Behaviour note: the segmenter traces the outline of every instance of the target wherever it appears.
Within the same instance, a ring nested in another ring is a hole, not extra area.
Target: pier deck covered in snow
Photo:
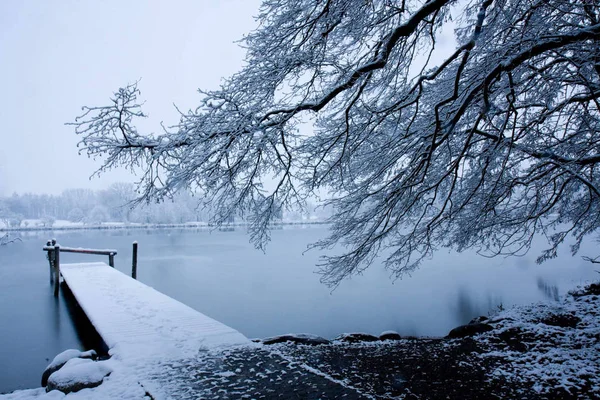
[[[237,331],[173,299],[103,263],[93,263],[61,264],[61,274],[79,304],[106,344],[111,355],[123,360],[143,359],[147,360],[158,359],[174,360],[194,356],[199,350],[250,343],[248,339]]]

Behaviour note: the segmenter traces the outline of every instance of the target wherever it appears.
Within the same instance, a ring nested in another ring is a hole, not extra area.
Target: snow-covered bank
[[[497,315],[488,323],[495,328],[490,333],[478,336],[477,341],[486,347],[487,352],[481,354],[481,358],[496,358],[503,361],[488,379],[509,382],[517,386],[531,385],[534,391],[541,395],[590,398],[600,398],[600,285],[593,284],[568,293],[561,301],[514,307]]]
[[[34,224],[26,226],[14,227],[6,227],[0,223],[0,232],[25,232],[48,231],[94,230],[140,229],[204,229],[208,230],[213,229],[223,229],[249,226],[244,222],[224,224],[220,226],[204,222],[191,222],[172,224],[152,224],[113,222],[108,222],[100,224],[86,224],[79,222],[74,222],[58,220],[52,226],[36,225]],[[315,220],[305,221],[289,221],[279,221],[272,224],[273,227],[280,226],[320,225],[324,225],[328,222]]]
[[[557,302],[550,301],[514,307],[491,316],[476,318],[468,325],[469,329],[457,330],[464,336],[453,338],[398,338],[376,341],[376,337],[368,337],[362,342],[346,341],[344,335],[326,345],[307,346],[302,344],[269,340],[263,343],[277,343],[270,346],[287,360],[316,369],[325,376],[342,381],[366,397],[377,398],[458,398],[463,399],[482,398],[573,399],[600,398],[600,284],[592,284],[568,293]]]

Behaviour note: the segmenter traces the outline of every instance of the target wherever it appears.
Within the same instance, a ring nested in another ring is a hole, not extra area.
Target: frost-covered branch
[[[221,223],[237,212],[252,222],[251,239],[260,247],[269,239],[268,224],[283,208],[302,205],[307,197],[327,191],[335,211],[329,237],[315,245],[326,249],[341,244],[346,250],[324,258],[321,265],[324,282],[333,285],[370,265],[378,254],[395,277],[411,271],[437,248],[474,249],[489,256],[524,252],[535,234],[547,235],[550,245],[539,261],[556,256],[557,246],[571,234],[575,239],[572,251],[576,252],[583,237],[596,231],[600,225],[600,184],[600,8],[595,1],[534,0],[408,1],[266,0],[259,14],[260,27],[244,40],[248,50],[246,66],[215,91],[204,93],[198,109],[182,114],[179,124],[158,135],[137,133],[134,120],[143,115],[135,83],[117,91],[109,106],[84,108],[84,115],[75,123],[84,153],[105,158],[100,170],[122,165],[143,171],[140,187],[142,199],[163,198],[186,186],[202,192],[215,211],[214,222]],[[454,24],[457,46],[444,60],[439,57],[440,33],[448,24]],[[309,120],[314,123],[312,133],[303,128]]]

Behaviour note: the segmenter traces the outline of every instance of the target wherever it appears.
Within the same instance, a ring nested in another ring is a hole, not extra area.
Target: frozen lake
[[[81,318],[76,307],[63,296],[54,299],[49,281],[48,264],[41,249],[48,237],[53,236],[65,247],[117,248],[116,268],[129,274],[131,266],[131,244],[136,239],[139,244],[138,279],[164,293],[236,329],[251,338],[294,332],[306,332],[332,338],[343,332],[365,332],[377,334],[388,329],[407,335],[443,336],[455,326],[465,323],[475,316],[487,314],[501,305],[505,307],[552,298],[579,284],[598,278],[593,265],[569,254],[566,247],[558,258],[537,266],[534,261],[544,242],[537,242],[534,249],[525,257],[487,259],[468,252],[460,254],[441,251],[409,277],[393,282],[386,270],[375,265],[364,274],[345,281],[333,292],[319,282],[319,275],[314,273],[319,254],[313,251],[302,254],[308,244],[324,236],[327,227],[319,226],[301,227],[291,226],[274,231],[266,255],[250,246],[244,227],[229,231],[168,230],[62,231],[52,233],[28,233],[18,242],[0,249],[0,393],[28,387],[38,387],[43,369],[56,354],[67,348],[87,348],[96,344],[88,332],[75,330],[73,320]],[[63,254],[60,262],[103,261],[107,257]],[[588,242],[582,248],[581,255],[597,256],[600,252],[596,242]]]

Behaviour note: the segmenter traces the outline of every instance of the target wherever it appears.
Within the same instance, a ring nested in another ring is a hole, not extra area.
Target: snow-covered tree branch
[[[260,247],[268,240],[268,224],[281,208],[303,203],[307,197],[327,190],[335,209],[330,237],[315,245],[328,248],[341,243],[346,251],[322,259],[323,282],[333,285],[369,266],[376,255],[384,255],[387,268],[397,277],[412,270],[438,247],[475,248],[488,255],[519,253],[528,248],[535,233],[548,236],[550,247],[538,260],[555,257],[557,246],[571,233],[575,238],[574,253],[582,239],[600,227],[600,101],[600,7],[597,0],[474,0],[463,2],[447,0],[413,1],[375,0],[265,0],[258,18],[261,26],[244,40],[248,49],[246,65],[217,91],[205,92],[199,108],[183,114],[179,123],[160,134],[138,134],[134,119],[142,116],[136,83],[119,90],[108,107],[84,107],[84,114],[74,123],[84,152],[105,158],[100,170],[121,166],[141,169],[140,193],[143,199],[163,198],[186,186],[204,192],[216,211],[215,222],[223,222],[233,213],[244,213],[252,223],[251,238]],[[448,52],[439,51],[442,30],[448,26],[455,29],[456,50]],[[304,128],[308,121],[313,122],[313,132]]]

